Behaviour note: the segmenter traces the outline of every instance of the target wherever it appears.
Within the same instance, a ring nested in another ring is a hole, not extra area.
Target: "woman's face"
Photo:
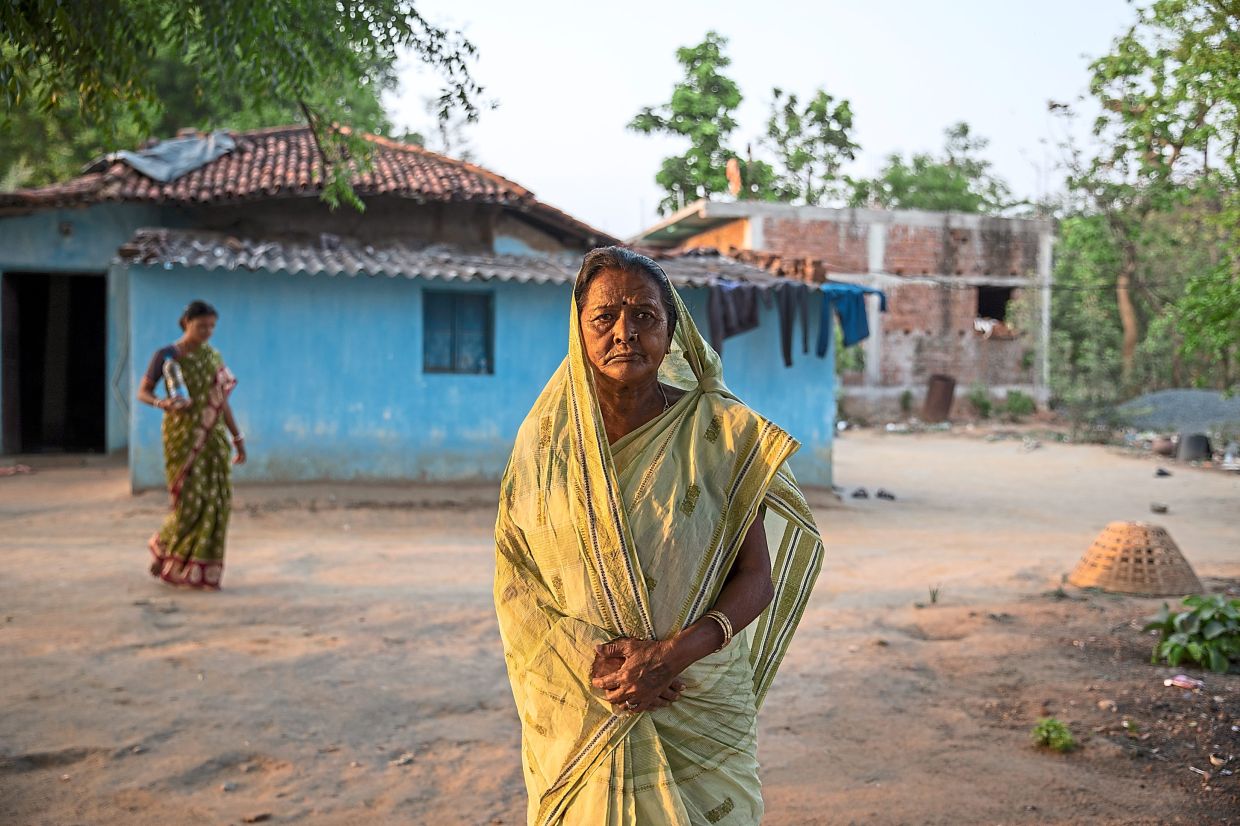
[[[203,344],[207,342],[213,334],[217,321],[217,317],[213,315],[206,315],[197,317],[186,322],[186,337],[191,340],[199,344]]]
[[[609,269],[601,272],[591,281],[581,303],[580,322],[585,350],[598,378],[608,379],[622,385],[632,385],[655,379],[659,368],[670,347],[668,317],[658,286],[647,276]]]

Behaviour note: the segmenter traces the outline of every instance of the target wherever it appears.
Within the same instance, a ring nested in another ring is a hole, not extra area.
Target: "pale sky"
[[[666,102],[680,75],[675,49],[696,43],[712,28],[729,39],[727,71],[745,94],[732,144],[739,150],[762,134],[774,85],[807,97],[818,87],[852,102],[860,153],[849,174],[874,175],[890,152],[940,151],[946,126],[963,119],[992,142],[984,154],[1019,196],[1036,197],[1057,186],[1063,175],[1054,169],[1064,128],[1046,115],[1046,100],[1072,101],[1087,90],[1089,60],[1104,53],[1136,15],[1128,0],[869,0],[865,3],[836,0],[766,0],[762,2],[653,2],[595,3],[565,0],[419,0],[418,10],[435,24],[462,29],[480,50],[473,72],[499,106],[466,131],[479,163],[527,187],[538,197],[613,235],[625,238],[656,222],[660,190],[653,181],[663,156],[682,152],[684,144],[673,138],[643,136],[624,128],[641,107]],[[427,131],[430,121],[422,102],[439,88],[436,77],[410,64],[401,70],[401,90],[386,101],[396,126]]]

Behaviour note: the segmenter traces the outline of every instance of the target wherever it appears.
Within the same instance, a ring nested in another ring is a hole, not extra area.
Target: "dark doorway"
[[[99,274],[4,273],[2,289],[3,380],[4,453],[73,452],[103,452],[106,446],[106,360],[107,304],[106,278]]]

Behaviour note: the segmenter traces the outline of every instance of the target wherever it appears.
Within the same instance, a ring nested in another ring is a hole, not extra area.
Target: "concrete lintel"
[[[690,218],[704,219],[711,216],[707,216],[707,207],[711,205],[709,201],[702,198],[685,206],[652,226],[645,229],[628,239],[628,243],[640,244],[647,241],[649,237],[667,228],[672,227]]]
[[[1040,234],[1053,232],[1053,222],[1045,219],[1011,218],[972,214],[915,210],[880,210],[860,208],[835,208],[749,201],[728,202],[700,200],[685,207],[659,224],[645,231],[642,235],[690,216],[713,218],[741,218],[758,216],[813,221],[876,225],[896,225],[920,227],[977,230],[990,226],[1008,226]]]
[[[862,284],[867,286],[894,287],[905,285],[921,285],[951,287],[968,286],[987,286],[1021,288],[1033,288],[1039,286],[1039,281],[1032,277],[979,275],[971,276],[900,276],[879,272],[868,273],[828,273],[829,281]]]

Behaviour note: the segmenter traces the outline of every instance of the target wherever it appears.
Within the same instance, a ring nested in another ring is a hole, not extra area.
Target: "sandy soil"
[[[0,821],[6,824],[215,824],[261,821],[316,824],[516,824],[524,821],[516,723],[490,602],[492,495],[486,488],[409,489],[353,487],[246,488],[239,491],[223,593],[199,594],[170,589],[147,577],[144,541],[163,515],[164,495],[128,496],[121,467],[36,461],[37,474],[0,479]],[[1240,579],[1240,477],[1176,466],[1171,478],[1155,479],[1153,463],[1103,448],[1053,444],[1028,452],[1019,441],[849,433],[837,445],[837,479],[845,486],[886,487],[897,501],[818,498],[818,518],[830,544],[826,570],[761,719],[761,758],[770,824],[1240,823],[1240,776],[1201,778],[1210,751],[1240,755],[1240,676],[1208,676],[1205,693],[1163,689],[1164,669],[1148,664],[1149,641],[1133,625],[1160,602],[1091,594],[1060,600],[1048,595],[1108,520],[1148,518],[1150,501],[1166,502],[1171,512],[1160,518],[1213,590],[1235,589]],[[1069,756],[1031,747],[1029,727],[1046,712],[1068,722],[1085,746]],[[940,587],[938,603],[921,608],[931,586]]]

